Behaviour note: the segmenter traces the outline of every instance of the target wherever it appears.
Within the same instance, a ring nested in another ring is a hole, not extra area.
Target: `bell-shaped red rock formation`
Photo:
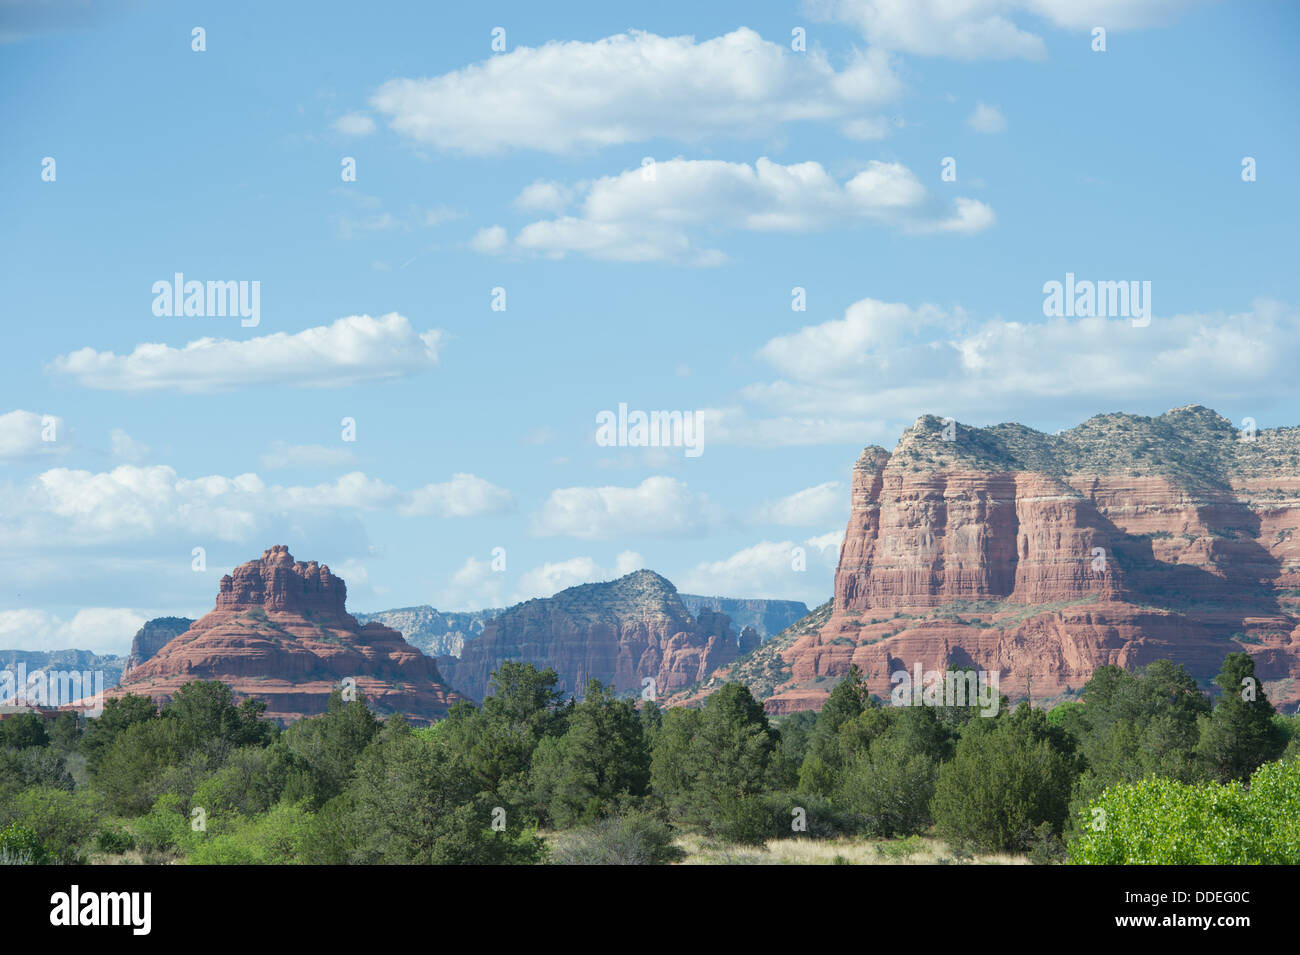
[[[444,685],[434,661],[406,643],[400,633],[376,622],[362,626],[345,610],[346,584],[323,564],[295,562],[286,546],[269,548],[261,558],[241,565],[221,580],[215,609],[170,641],[150,659],[131,670],[127,678],[111,695],[131,692],[165,700],[181,685],[194,680],[219,680],[228,684],[238,697],[253,696],[268,703],[267,716],[285,721],[324,712],[330,691],[350,678],[372,708],[381,713],[400,712],[418,724],[441,718],[460,697]]]

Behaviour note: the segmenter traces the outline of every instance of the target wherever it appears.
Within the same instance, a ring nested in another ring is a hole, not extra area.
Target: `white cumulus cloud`
[[[764,599],[801,599],[811,606],[819,605],[832,596],[834,571],[838,560],[842,531],[834,531],[800,541],[762,541],[720,560],[703,562],[688,571],[677,584],[682,592]]]
[[[0,460],[16,460],[43,455],[59,454],[70,449],[69,436],[63,418],[52,415],[43,415],[19,409],[0,415]]]
[[[444,586],[435,593],[434,598],[437,608],[449,611],[466,611],[505,606],[505,573],[493,569],[490,561],[469,557],[464,564],[453,573]]]
[[[973,130],[980,133],[991,134],[1000,133],[1006,130],[1006,120],[1004,115],[998,107],[979,102],[967,121],[967,125]]]
[[[435,596],[439,608],[460,611],[506,606],[539,597],[549,597],[561,590],[581,584],[615,579],[645,567],[641,554],[628,550],[618,554],[611,568],[588,556],[581,556],[559,561],[547,561],[520,574],[513,587],[507,591],[508,574],[503,570],[495,570],[491,561],[470,557],[451,576],[447,583]]]
[[[512,239],[501,225],[481,230],[470,243],[475,250],[490,253],[513,251],[558,258],[571,253],[624,262],[671,261],[710,266],[725,260],[723,251],[700,246],[691,235],[695,230],[804,233],[863,223],[895,225],[917,232],[976,232],[993,225],[992,209],[973,199],[957,199],[946,218],[913,172],[902,164],[873,161],[841,183],[817,162],[782,164],[761,156],[753,165],[726,161],[674,159],[634,168],[587,184],[578,213],[526,224]],[[534,183],[515,202],[535,206],[542,192]]]
[[[350,112],[339,117],[334,123],[335,130],[347,136],[363,137],[372,133],[375,128],[374,120],[369,116],[360,112]]]
[[[976,319],[959,308],[945,310],[932,305],[913,306],[865,299],[849,307],[844,316],[771,339],[758,352],[782,377],[743,388],[747,416],[758,418],[765,408],[788,423],[808,419],[835,433],[829,421],[870,423],[859,439],[890,443],[921,414],[934,413],[978,425],[1010,420],[1030,422],[1045,412],[1083,420],[1101,408],[1156,412],[1195,402],[1217,407],[1266,408],[1295,390],[1289,370],[1300,361],[1300,309],[1261,298],[1247,311],[1155,315],[1144,328],[1129,318],[1076,318]],[[715,443],[727,440],[714,426],[710,432]]]
[[[960,197],[954,200],[952,213],[945,217],[927,221],[921,221],[909,224],[907,230],[919,234],[931,234],[948,233],[969,235],[985,231],[996,223],[996,217],[991,207],[981,201],[964,197]]]
[[[573,200],[580,186],[545,180],[538,180],[528,186],[516,197],[514,204],[518,209],[529,212],[548,212],[557,213],[563,211]]]
[[[65,649],[77,649],[100,653],[124,654],[128,651],[134,634],[147,621],[144,615],[126,608],[91,607],[78,610],[72,618],[64,619],[42,610],[26,609],[0,611],[0,646],[9,649],[32,651],[45,651]]]
[[[365,381],[401,377],[434,368],[444,334],[437,329],[418,333],[403,315],[392,313],[382,316],[354,315],[295,333],[280,332],[244,340],[203,337],[178,348],[160,343],[140,344],[128,355],[86,347],[54,359],[50,369],[84,386],[100,390],[210,392],[248,385],[280,383],[308,387],[334,387]]]
[[[831,481],[807,488],[769,503],[760,508],[757,516],[759,520],[781,525],[798,527],[819,525],[823,526],[847,520],[849,511],[849,498],[847,490],[841,482]]]
[[[279,518],[316,515],[334,516],[387,509],[406,516],[467,517],[497,513],[514,505],[511,493],[471,474],[459,473],[446,482],[406,491],[356,470],[316,485],[270,484],[254,473],[183,478],[172,467],[123,465],[105,472],[56,468],[42,472],[25,485],[6,487],[0,499],[0,528],[12,546],[70,547],[188,535],[235,543],[254,541]]]
[[[110,439],[113,457],[127,463],[139,463],[147,459],[150,453],[149,446],[131,437],[124,429],[115,428],[110,430]]]
[[[795,53],[788,44],[766,41],[753,30],[742,27],[726,35],[698,42],[691,36],[664,37],[637,30],[594,41],[551,42],[535,48],[521,46],[458,70],[430,78],[399,78],[384,83],[370,98],[370,107],[387,118],[393,130],[418,143],[445,151],[482,155],[518,148],[558,153],[659,139],[693,142],[715,137],[750,138],[767,135],[789,122],[855,120],[863,107],[897,98],[902,88],[886,55],[876,49],[858,53],[838,72],[817,50]]]
[[[1203,3],[1207,0],[807,0],[805,6],[815,17],[847,23],[859,29],[870,43],[889,50],[969,61],[991,59],[1043,59],[1047,48],[1043,37],[1032,30],[1044,26],[1083,32],[1099,26],[1113,31],[1151,26],[1173,19],[1179,12]]]
[[[617,554],[614,567],[604,567],[590,557],[578,557],[563,561],[545,563],[524,573],[520,578],[514,600],[521,601],[536,597],[549,597],[561,590],[581,584],[615,579],[645,567],[644,559],[638,553],[628,550]]]
[[[448,482],[432,483],[411,492],[408,502],[401,508],[401,513],[410,516],[465,517],[503,513],[514,508],[514,500],[510,492],[472,474],[456,472]]]
[[[619,538],[639,534],[653,536],[685,536],[701,534],[721,520],[720,512],[705,495],[693,491],[683,482],[667,476],[653,476],[634,487],[607,486],[561,488],[553,491],[533,519],[533,531],[541,536],[564,536],[589,540]]]

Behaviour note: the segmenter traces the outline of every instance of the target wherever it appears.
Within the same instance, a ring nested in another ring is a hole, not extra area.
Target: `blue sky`
[[[1109,410],[1151,414],[1195,402],[1266,427],[1300,423],[1294,371],[1300,358],[1296,8],[1288,4],[1179,2],[793,0],[789,3],[638,6],[495,4],[460,10],[425,4],[101,4],[0,3],[4,341],[0,402],[0,646],[123,650],[143,618],[210,610],[220,576],[275,543],[330,565],[348,581],[352,610],[431,603],[445,610],[497,605],[647,566],[687,591],[824,601],[848,510],[848,471],[864,444],[889,446],[920,413],[981,425],[1012,419],[1051,432]],[[1152,317],[1045,318],[1043,285],[1071,272],[1081,280],[1151,282]],[[599,446],[595,416],[619,406],[697,414],[705,450]],[[189,280],[259,282],[259,318],[154,315],[154,283],[180,272]]]

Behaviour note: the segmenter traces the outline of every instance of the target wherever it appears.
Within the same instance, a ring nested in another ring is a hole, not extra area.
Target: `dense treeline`
[[[1127,862],[1300,861],[1300,769],[1297,719],[1278,716],[1255,680],[1251,657],[1236,653],[1225,660],[1214,705],[1182,667],[1159,661],[1136,674],[1108,666],[1096,672],[1079,699],[1043,712],[1024,705],[985,717],[977,707],[889,706],[870,697],[856,669],[837,685],[820,713],[797,713],[774,724],[743,684],[728,684],[697,709],[667,709],[621,697],[594,680],[581,701],[560,696],[555,672],[509,662],[494,674],[494,691],[479,708],[463,702],[432,728],[412,728],[398,715],[381,721],[360,701],[346,702],[336,690],[325,714],[279,729],[254,699],[237,703],[221,682],[191,682],[160,710],[149,699],[130,695],[108,701],[101,716],[81,723],[69,712],[50,722],[29,714],[0,720],[0,859],[12,862],[181,859],[193,863],[426,863],[669,862],[680,856],[675,836],[688,831],[719,843],[760,845],[773,838],[894,837],[933,832],[961,851],[1028,852],[1035,861]]]

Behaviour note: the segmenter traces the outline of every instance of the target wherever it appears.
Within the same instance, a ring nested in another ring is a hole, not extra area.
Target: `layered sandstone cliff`
[[[214,610],[168,642],[151,659],[132,669],[114,694],[130,692],[165,700],[181,685],[194,680],[219,680],[228,684],[238,697],[253,696],[268,703],[267,716],[283,721],[324,712],[330,692],[350,679],[372,708],[381,713],[401,712],[418,724],[440,718],[459,697],[444,685],[434,661],[407,643],[400,633],[376,622],[363,626],[345,610],[346,584],[323,564],[295,561],[285,546],[276,546],[222,578]]]
[[[893,452],[871,446],[853,467],[851,515],[842,547],[830,619],[818,631],[803,634],[781,652],[791,676],[769,697],[768,708],[778,712],[817,706],[852,663],[862,668],[874,693],[888,694],[890,674],[900,669],[943,669],[953,663],[999,673],[1003,692],[1013,697],[1057,697],[1079,689],[1101,664],[1135,667],[1163,657],[1185,664],[1198,679],[1212,679],[1227,653],[1247,650],[1275,701],[1300,699],[1300,534],[1300,427],[1244,432],[1211,410],[1194,405],[1154,417],[1107,414],[1053,436],[1010,423],[977,430],[925,416],[904,434]]]
[[[521,661],[556,670],[560,691],[581,693],[588,679],[597,679],[622,694],[643,691],[645,677],[653,679],[657,694],[663,696],[698,682],[715,669],[740,656],[742,636],[746,652],[759,644],[758,634],[750,627],[741,636],[732,631],[729,618],[706,607],[693,617],[670,582],[654,572],[641,570],[611,582],[582,585],[564,590],[550,598],[531,600],[510,608],[485,624],[483,634],[465,644],[460,657],[439,656],[438,665],[453,688],[479,701],[487,694],[491,673],[506,660]]]

